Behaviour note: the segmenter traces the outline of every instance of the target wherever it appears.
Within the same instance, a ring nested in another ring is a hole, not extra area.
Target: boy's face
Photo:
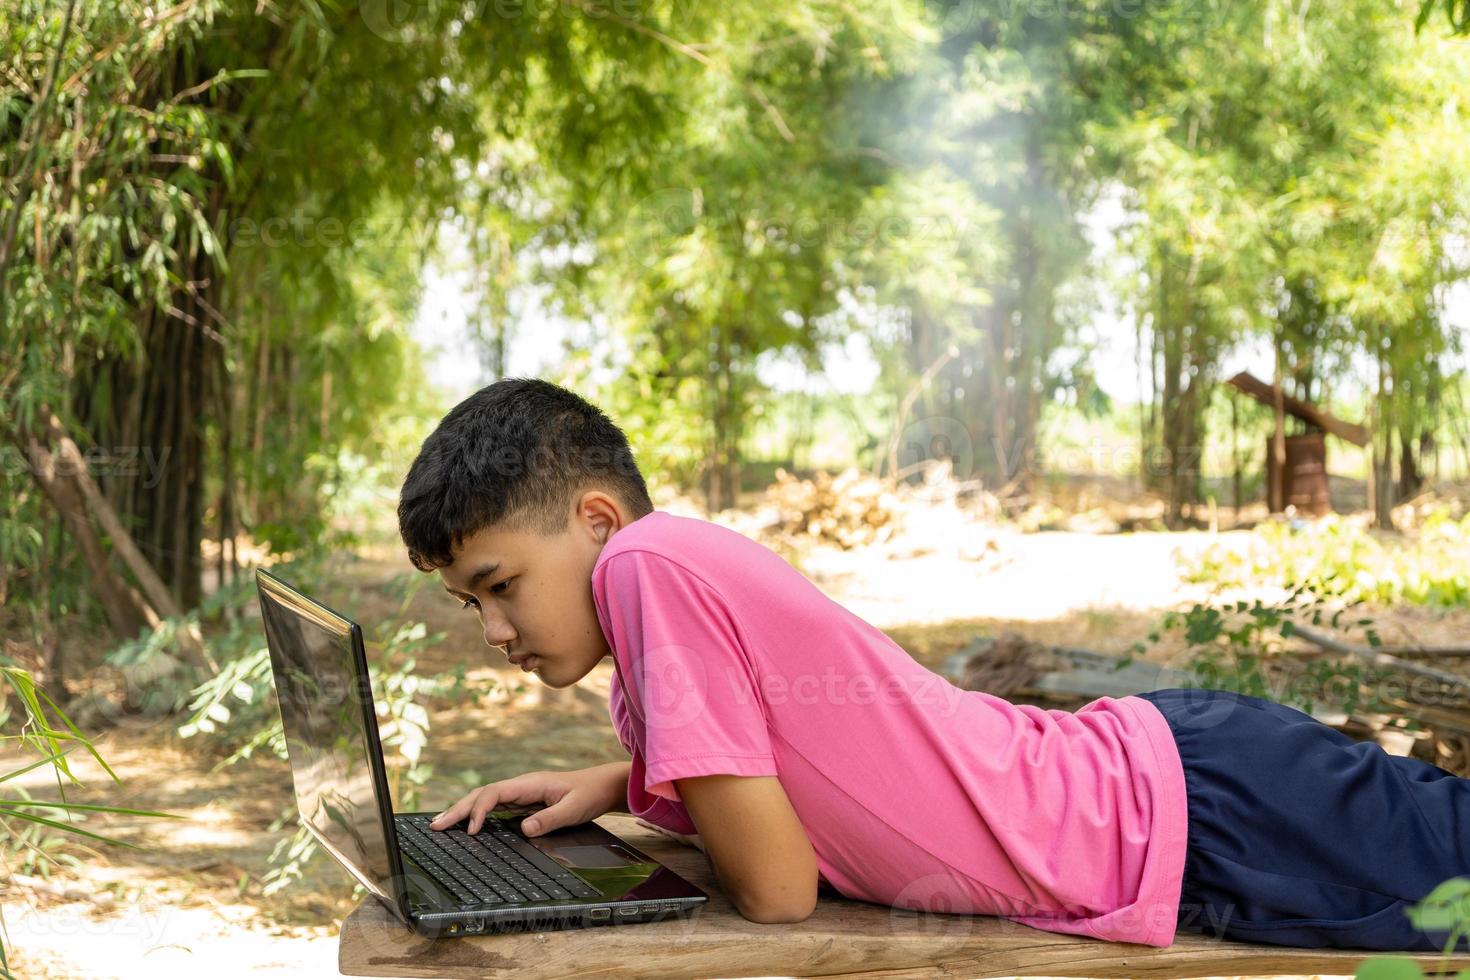
[[[603,546],[628,520],[620,503],[611,494],[589,489],[577,499],[564,532],[547,538],[532,532],[511,532],[494,525],[467,537],[453,553],[453,563],[438,570],[446,590],[479,614],[487,644],[502,648],[513,663],[524,663],[550,688],[566,688],[577,682],[611,653],[597,619],[591,585],[591,573]]]

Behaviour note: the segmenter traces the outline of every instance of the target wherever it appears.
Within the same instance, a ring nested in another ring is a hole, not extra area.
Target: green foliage
[[[1453,609],[1470,602],[1470,575],[1463,558],[1470,549],[1470,516],[1455,519],[1443,508],[1425,520],[1421,529],[1408,538],[1378,534],[1336,514],[1297,527],[1289,522],[1266,522],[1253,529],[1242,543],[1219,541],[1181,564],[1185,580],[1225,588],[1238,588],[1264,584],[1288,588],[1299,587],[1319,597],[1386,605],[1401,603]]]
[[[655,474],[687,483],[710,470],[729,472],[765,394],[754,369],[760,357],[793,352],[812,362],[822,344],[852,329],[841,315],[839,263],[883,234],[863,210],[867,194],[883,172],[862,149],[862,117],[849,94],[886,74],[911,44],[902,32],[917,16],[907,3],[869,3],[855,6],[728,8],[721,38],[695,57],[663,51],[633,75],[661,98],[667,130],[651,150],[657,161],[617,175],[570,173],[550,192],[556,213],[573,216],[575,233],[589,247],[572,261],[541,270],[569,313],[608,324],[619,341],[613,384],[598,385],[601,366],[573,357],[563,379],[592,386],[600,403],[629,423],[637,452]],[[667,26],[672,35],[686,35],[700,26],[681,16]]]
[[[1357,711],[1387,711],[1377,692],[1393,671],[1350,657],[1303,658],[1300,654],[1283,657],[1284,646],[1299,624],[1335,629],[1364,628],[1371,644],[1379,644],[1371,618],[1350,616],[1347,606],[1330,604],[1299,589],[1279,605],[1243,600],[1224,606],[1195,603],[1188,610],[1166,612],[1148,636],[1148,643],[1135,643],[1132,653],[1143,653],[1169,633],[1180,635],[1185,645],[1183,668],[1194,674],[1201,688],[1233,691],[1290,705],[1310,713],[1321,707],[1350,714]]]
[[[1308,389],[1361,352],[1385,356],[1394,397],[1379,404],[1410,444],[1434,409],[1436,366],[1454,346],[1440,319],[1440,285],[1462,276],[1444,242],[1464,211],[1462,143],[1470,88],[1455,41],[1408,31],[1414,13],[1365,1],[1301,10],[1289,3],[1155,5],[1129,11],[1091,0],[1061,9],[871,0],[849,5],[641,4],[636,15],[573,4],[478,16],[451,2],[412,4],[399,24],[381,5],[319,0],[265,13],[245,0],[203,0],[160,13],[140,0],[22,0],[0,36],[0,60],[14,84],[0,100],[0,228],[24,228],[0,259],[0,319],[0,425],[20,422],[44,402],[67,408],[101,436],[128,405],[128,366],[165,371],[148,339],[153,322],[186,307],[211,354],[204,407],[180,424],[205,431],[201,492],[232,490],[238,519],[273,552],[293,553],[333,524],[327,503],[356,467],[388,459],[384,446],[362,453],[401,417],[432,418],[417,351],[405,335],[440,220],[459,227],[485,301],[474,317],[487,364],[503,369],[515,288],[543,284],[552,311],[581,320],[585,335],[552,374],[583,385],[628,424],[652,474],[682,483],[737,459],[765,398],[754,364],[767,354],[795,354],[814,367],[824,346],[860,329],[873,335],[890,400],[952,339],[965,351],[938,379],[933,403],[969,426],[978,453],[1014,466],[1036,438],[1040,404],[1059,395],[1094,413],[1107,403],[1085,359],[1052,359],[1094,312],[1080,212],[1117,189],[1134,221],[1124,241],[1161,407],[1141,421],[1149,438],[1183,451],[1219,422],[1203,415],[1220,358],[1262,332],[1282,340],[1292,381]],[[35,561],[37,501],[4,493],[0,540]],[[612,339],[612,364],[591,363],[593,341]],[[81,576],[71,557],[47,581]],[[207,309],[189,291],[208,278]]]
[[[1140,268],[1129,289],[1148,349],[1153,405],[1143,423],[1146,437],[1166,451],[1152,479],[1177,505],[1202,498],[1190,458],[1205,442],[1203,411],[1225,355],[1260,336],[1281,350],[1283,381],[1292,393],[1312,399],[1328,393],[1365,353],[1388,380],[1375,402],[1380,433],[1397,431],[1410,450],[1438,417],[1439,365],[1456,332],[1445,328],[1441,283],[1464,276],[1451,246],[1464,205],[1465,163],[1444,141],[1466,131],[1465,101],[1470,81],[1458,42],[1410,31],[1411,12],[1366,0],[1308,14],[1288,2],[1267,2],[1156,7],[1096,39],[1097,50],[1081,64],[1080,85],[1099,94],[1098,109],[1086,125],[1095,140],[1092,164],[1101,179],[1122,181],[1129,221],[1125,248]]]
[[[122,676],[125,690],[122,703],[111,708],[119,714],[115,720],[141,719],[154,722],[168,718],[192,705],[200,687],[228,692],[247,681],[243,673],[254,668],[256,681],[260,680],[258,654],[264,650],[259,621],[250,615],[256,600],[253,577],[246,576],[211,593],[202,604],[177,617],[171,617],[106,651],[102,663]],[[171,655],[178,632],[201,629],[210,658],[222,668],[219,673],[203,680]],[[326,553],[315,548],[277,566],[283,574],[304,575],[318,574]],[[269,663],[265,664],[265,679],[269,680]]]
[[[39,758],[0,775],[0,854],[9,870],[46,876],[59,867],[79,864],[72,851],[78,846],[77,838],[123,847],[138,847],[131,843],[78,826],[90,812],[164,818],[177,816],[159,812],[102,805],[73,803],[66,800],[66,786],[81,784],[65,757],[80,745],[116,783],[122,782],[92,744],[44,690],[37,686],[29,673],[0,658],[0,743],[16,742]],[[38,800],[14,781],[35,770],[48,770],[56,782],[57,800]],[[0,979],[13,980],[3,942],[0,942]],[[45,811],[62,811],[48,816]]]
[[[1423,980],[1426,975],[1416,962],[1406,957],[1390,955],[1376,955],[1367,958],[1360,963],[1354,975],[1355,980]],[[1470,980],[1470,971],[1457,971],[1451,980]],[[1442,972],[1433,976],[1445,976]]]
[[[368,640],[370,680],[393,800],[397,809],[416,809],[420,787],[433,775],[433,767],[419,760],[429,732],[428,702],[461,702],[466,694],[464,668],[427,675],[417,672],[418,657],[443,640],[444,633],[429,633],[424,624],[402,619],[411,597],[423,585],[424,577],[406,574],[389,587],[400,589],[398,611],[375,627]],[[188,718],[177,727],[180,737],[199,740],[221,756],[214,772],[245,762],[261,750],[284,762],[289,761],[268,651],[258,619],[244,613],[255,601],[253,586],[239,589],[219,600],[237,605],[229,629],[211,638],[211,648],[223,669],[189,691]],[[269,896],[299,880],[317,853],[317,843],[300,820],[294,799],[271,825],[270,833],[294,829],[278,841],[261,876],[263,894]],[[276,569],[300,587],[318,594],[327,580],[321,561],[302,561]]]
[[[464,693],[463,669],[430,676],[418,676],[412,673],[417,662],[411,657],[391,672],[375,667],[370,669],[378,723],[386,760],[390,793],[396,810],[418,809],[419,790],[433,774],[433,766],[419,761],[420,752],[427,743],[429,720],[423,701],[430,698],[459,699]],[[303,878],[311,861],[319,855],[318,843],[300,820],[294,800],[270,826],[271,834],[292,826],[295,832],[281,838],[272,851],[261,879],[263,896],[271,896]],[[254,747],[265,745],[280,758],[285,759],[285,741],[278,716],[273,725],[258,731],[220,765],[231,764],[249,756]],[[384,648],[384,653],[401,655],[423,643],[437,643],[443,634],[425,635],[423,623],[403,624]]]
[[[1470,934],[1470,878],[1455,877],[1441,883],[1423,899],[1406,911],[1415,928],[1428,931],[1448,932],[1442,956],[1446,963],[1454,953],[1461,938]],[[1379,955],[1365,959],[1354,974],[1356,980],[1422,980],[1426,975],[1412,959],[1391,955]],[[1454,973],[1452,980],[1470,980],[1470,969]],[[1445,971],[1439,970],[1433,976],[1446,976]]]
[[[1470,5],[1463,0],[1421,0],[1419,11],[1415,21],[1415,32],[1422,30],[1437,12],[1442,12],[1454,34],[1459,35],[1470,34]]]

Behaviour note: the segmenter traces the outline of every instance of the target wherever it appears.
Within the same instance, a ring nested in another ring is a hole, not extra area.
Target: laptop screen
[[[257,576],[262,613],[300,815],[319,840],[355,873],[364,886],[391,904],[395,899],[383,814],[389,806],[380,806],[372,759],[381,758],[376,735],[376,719],[369,713],[373,702],[368,677],[356,646],[353,624],[262,571]]]

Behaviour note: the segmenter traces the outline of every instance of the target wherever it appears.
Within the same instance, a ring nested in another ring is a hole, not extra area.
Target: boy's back
[[[817,853],[821,875],[846,896],[907,908],[1000,915],[1049,930],[1164,946],[1173,942],[1184,865],[1187,811],[1183,770],[1168,724],[1152,704],[1140,698],[1101,698],[1073,713],[1015,704],[982,692],[960,690],[913,660],[891,639],[830,599],[773,551],[715,523],[654,511],[622,527],[607,543],[593,568],[592,587],[599,621],[617,665],[608,708],[620,739],[633,757],[627,803],[635,814],[683,834],[696,830],[671,781],[701,775],[778,776]]]

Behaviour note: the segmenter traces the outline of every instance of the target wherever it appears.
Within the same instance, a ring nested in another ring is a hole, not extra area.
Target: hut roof
[[[1364,427],[1340,419],[1320,407],[1282,393],[1284,411],[1296,418],[1359,446],[1366,446],[1369,440],[1368,432]],[[1229,384],[1268,407],[1275,407],[1275,397],[1272,385],[1255,377],[1248,372],[1242,371],[1228,380]]]

